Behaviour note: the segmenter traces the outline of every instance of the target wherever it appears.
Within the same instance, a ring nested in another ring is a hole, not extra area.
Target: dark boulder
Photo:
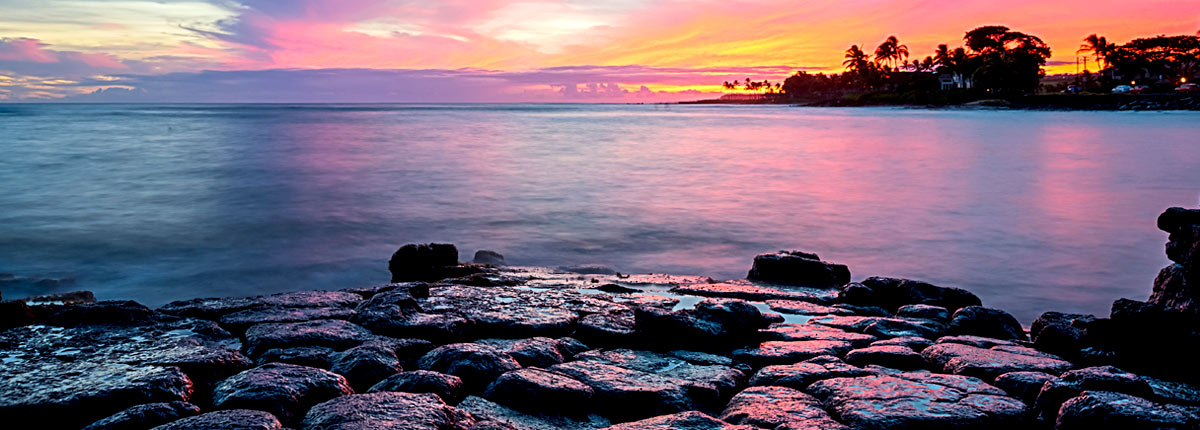
[[[844,265],[822,261],[817,254],[798,251],[781,251],[773,254],[762,254],[755,257],[752,268],[748,273],[747,279],[781,284],[809,286],[814,287],[836,287],[844,285],[850,281],[850,270]]]
[[[1047,352],[1069,358],[1077,357],[1080,351],[1086,347],[1087,326],[1097,319],[1092,315],[1074,314],[1055,312],[1045,312],[1031,324],[1030,333],[1035,348]]]
[[[641,290],[627,287],[612,283],[608,283],[595,288],[596,290],[608,293],[619,294],[625,294],[636,293],[641,292]]]
[[[972,335],[999,339],[1020,340],[1029,340],[1020,323],[1012,315],[1002,310],[977,306],[966,306],[953,313],[947,333],[953,335]]]
[[[664,415],[633,422],[629,422],[608,427],[601,430],[757,430],[754,426],[730,424],[697,411],[688,411],[669,415]]]
[[[1200,314],[1200,210],[1174,207],[1166,210],[1158,219],[1158,228],[1170,234],[1165,249],[1167,257],[1175,263],[1164,268],[1155,280],[1153,291],[1149,302],[1177,310],[1194,314]]]
[[[558,267],[558,270],[579,274],[600,275],[615,275],[617,274],[616,270],[609,266],[601,264],[577,264],[579,265],[563,266]]]
[[[497,266],[503,266],[507,264],[503,255],[497,252],[489,250],[479,250],[474,254],[473,263]]]
[[[154,427],[188,417],[200,414],[200,408],[193,404],[181,401],[154,403],[135,406],[86,426],[83,430],[142,430]]]
[[[253,356],[271,349],[305,346],[321,346],[340,351],[356,346],[376,336],[365,328],[344,320],[314,320],[295,323],[268,323],[251,326],[246,331],[245,336],[248,353]]]
[[[872,364],[895,369],[906,370],[918,370],[926,367],[926,362],[922,356],[907,346],[893,345],[886,345],[882,346],[873,346],[849,351],[844,359],[849,363],[856,366],[866,366]]]
[[[377,393],[358,394],[340,397],[314,406],[307,413],[299,429],[305,430],[469,430],[477,421],[468,413],[447,405],[435,395],[398,392],[375,392]]]
[[[1119,429],[1126,430],[1180,430],[1200,428],[1200,419],[1195,410],[1168,404],[1156,403],[1139,397],[1121,393],[1102,391],[1085,391],[1080,395],[1066,401],[1058,412],[1055,430]]]
[[[524,368],[503,374],[486,389],[484,397],[501,404],[523,411],[561,415],[576,413],[586,409],[594,393],[593,389],[579,381],[562,374],[536,368]]]
[[[408,244],[401,247],[394,253],[389,261],[388,268],[392,275],[391,282],[422,281],[437,281],[449,278],[456,278],[471,275],[482,271],[481,267],[473,265],[463,265],[459,263],[457,248],[452,244],[445,244],[431,243],[429,244]]]
[[[835,356],[820,356],[795,364],[766,366],[755,373],[748,383],[753,386],[780,386],[803,390],[816,381],[835,378],[840,378],[866,376],[870,373],[864,369],[850,365]]]
[[[462,379],[456,376],[427,370],[416,370],[403,372],[393,375],[373,386],[367,391],[372,392],[384,392],[388,391],[418,393],[428,393],[435,394],[448,404],[457,404],[465,394]]]
[[[364,392],[370,387],[387,377],[402,371],[403,369],[394,350],[382,342],[369,342],[334,355],[330,370],[345,377],[353,389],[357,392]]]
[[[932,374],[925,372],[912,372],[849,378],[828,379],[814,383],[806,390],[822,401],[828,410],[852,428],[877,430],[900,429],[1014,428],[1025,420],[1027,407],[1018,400],[1005,396],[1004,392],[975,378],[965,376]]]
[[[1089,340],[1115,353],[1116,365],[1128,370],[1146,374],[1190,381],[1200,381],[1200,368],[1196,367],[1192,355],[1178,353],[1178,345],[1191,345],[1200,343],[1200,315],[1186,312],[1156,304],[1125,299],[1115,301],[1107,324],[1101,325],[1099,320],[1089,326],[1088,331]]]
[[[669,345],[684,348],[698,346],[712,348],[736,343],[740,340],[754,335],[758,330],[769,326],[770,322],[755,306],[740,300],[715,298],[702,300],[692,309],[667,310],[653,307],[640,307],[634,309],[634,314],[637,334],[645,341],[662,346]]]
[[[333,398],[354,393],[344,377],[322,369],[279,363],[269,363],[233,376],[218,384],[213,393],[213,405],[219,408],[230,409],[252,409],[268,411],[285,423],[296,423],[309,407]]]
[[[1056,376],[1043,372],[1028,371],[1013,372],[1005,373],[996,378],[992,384],[1003,390],[1011,396],[1019,399],[1027,404],[1032,406],[1045,383],[1056,378]]]
[[[6,364],[0,384],[0,416],[12,417],[16,416],[49,428],[78,428],[132,406],[139,404],[190,400],[193,390],[192,381],[176,367],[139,366],[84,361],[65,365],[44,365],[28,369],[24,363],[14,366]],[[25,370],[13,375],[11,370]]]
[[[257,410],[235,409],[210,412],[191,417],[185,418],[152,428],[152,430],[280,430],[284,428],[277,418],[267,412]]]
[[[1144,398],[1148,398],[1154,395],[1153,390],[1148,382],[1139,376],[1111,366],[1102,366],[1073,370],[1064,373],[1058,378],[1052,379],[1043,385],[1036,399],[1036,407],[1041,414],[1048,419],[1054,419],[1062,403],[1087,391],[1112,391]]]
[[[430,351],[417,362],[420,369],[431,370],[461,377],[468,392],[481,390],[501,375],[521,367],[519,363],[506,353],[494,347],[482,344],[472,343],[461,343],[441,346]]]
[[[33,324],[37,321],[32,309],[24,301],[18,300],[9,300],[7,301],[0,301],[0,331],[6,330],[10,328],[25,326]]]
[[[781,300],[795,300],[806,301],[821,304],[832,304],[837,298],[837,289],[794,286],[785,289],[759,285],[746,281],[732,281],[730,282],[715,283],[707,282],[703,283],[679,285],[670,289],[672,293],[696,296],[738,299],[752,301]]]
[[[870,277],[859,283],[851,283],[843,286],[838,298],[839,302],[860,305],[879,306],[889,310],[895,310],[908,304],[922,304],[942,307],[952,312],[964,307],[981,305],[980,299],[968,291],[956,288],[941,287],[919,281],[894,278]]]
[[[792,388],[769,386],[749,387],[733,397],[720,415],[720,419],[728,423],[752,425],[761,428],[776,428],[786,424],[793,428],[807,428],[829,430],[848,430],[849,428],[833,420],[823,408],[820,402],[810,395]]]
[[[102,301],[66,306],[50,311],[40,319],[44,324],[66,327],[75,327],[81,325],[120,325],[124,326],[149,324],[155,321],[154,311],[134,301]]]

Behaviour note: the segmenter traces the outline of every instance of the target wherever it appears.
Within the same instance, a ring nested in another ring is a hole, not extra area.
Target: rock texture
[[[396,392],[379,392],[344,396],[314,406],[306,414],[299,428],[306,430],[469,430],[477,421],[468,413],[447,405],[433,394],[420,394]]]
[[[850,282],[850,271],[846,266],[822,261],[817,254],[798,251],[781,251],[773,254],[762,254],[755,257],[752,269],[748,272],[747,279],[793,285],[800,285],[816,287],[837,287]]]
[[[352,394],[353,391],[344,377],[321,369],[278,363],[271,363],[243,372],[228,378],[216,387],[213,394],[213,405],[219,408],[234,409],[253,409],[267,411],[286,423],[294,423],[313,405],[340,396]]]

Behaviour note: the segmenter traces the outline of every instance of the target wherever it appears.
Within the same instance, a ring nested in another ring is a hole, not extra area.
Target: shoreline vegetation
[[[1075,53],[1076,73],[1047,76],[1044,67],[1052,54],[1051,48],[1038,37],[997,25],[976,28],[965,33],[962,46],[954,48],[942,43],[929,56],[910,58],[910,48],[891,35],[871,53],[855,44],[845,51],[842,73],[829,74],[800,71],[781,82],[755,81],[750,78],[723,83],[722,87],[729,93],[717,99],[683,102],[679,104],[778,104],[831,107],[886,106],[1034,109],[1039,110],[1200,110],[1200,88],[1194,84],[1200,79],[1200,35],[1156,36],[1135,39],[1122,45],[1108,42],[1104,36],[1088,35]]]
[[[656,274],[626,275],[596,264],[554,269],[506,266],[500,253],[479,250],[471,263],[460,262],[457,247],[449,244],[407,244],[389,259],[389,284],[249,297],[204,298],[176,301],[153,310],[133,301],[99,301],[86,292],[0,302],[0,416],[24,429],[303,429],[511,430],[580,429],[842,430],[1051,428],[1062,430],[1109,428],[1200,429],[1200,370],[1186,351],[1200,339],[1200,209],[1168,208],[1158,219],[1158,228],[1169,234],[1165,252],[1172,263],[1160,271],[1147,300],[1117,299],[1108,316],[1046,312],[1026,327],[1005,310],[987,307],[970,291],[906,279],[871,277],[852,283],[850,269],[807,252],[787,251],[757,255],[745,279],[722,282],[703,277]]]

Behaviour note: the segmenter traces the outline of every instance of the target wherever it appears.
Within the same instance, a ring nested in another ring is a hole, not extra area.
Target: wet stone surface
[[[418,393],[428,393],[435,394],[448,404],[457,404],[465,394],[462,379],[456,376],[427,370],[414,370],[399,373],[391,376],[371,387],[368,392],[384,392],[388,391]]]
[[[987,348],[955,343],[940,343],[924,349],[921,353],[930,364],[947,373],[962,375],[973,376],[990,381],[1004,373],[1020,371],[1037,371],[1054,374],[1059,374],[1072,368],[1073,364],[1047,354],[1043,354],[1031,349],[1004,345]]]
[[[731,298],[755,301],[778,300],[796,300],[810,302],[818,304],[832,304],[836,299],[836,290],[816,288],[794,287],[780,288],[758,285],[748,282],[726,282],[724,283],[710,283],[683,285],[670,289],[674,293],[688,295],[708,297]]]
[[[201,412],[200,408],[193,404],[181,401],[153,403],[134,406],[121,412],[100,420],[87,426],[83,430],[138,430],[154,427],[181,419],[197,415]]]
[[[826,355],[840,356],[851,350],[853,346],[850,342],[822,340],[812,340],[808,341],[769,341],[761,343],[757,348],[740,349],[732,353],[735,359],[749,363],[755,367],[785,364],[792,364],[819,356]]]
[[[268,411],[285,423],[294,423],[313,405],[333,398],[354,393],[344,377],[321,369],[280,363],[270,363],[240,373],[221,382],[215,389],[213,395],[213,406],[226,409],[251,409]]]
[[[724,421],[735,424],[747,424],[762,428],[776,428],[786,423],[793,428],[806,428],[832,430],[847,430],[848,428],[833,420],[814,397],[796,389],[771,386],[759,386],[748,388],[734,396],[729,402],[719,418]]]
[[[836,357],[830,356],[820,356],[795,364],[766,366],[756,372],[749,381],[750,386],[780,386],[803,390],[814,382],[827,379],[866,376],[871,373],[866,370],[848,364]]]
[[[269,413],[256,410],[235,409],[210,412],[195,416],[175,421],[153,428],[153,430],[280,430],[284,428],[278,419]]]
[[[606,428],[606,430],[673,430],[677,429],[686,430],[758,430],[754,426],[730,424],[697,411],[689,411],[680,413],[649,418],[639,421],[620,424]]]
[[[418,365],[421,369],[435,371],[456,376],[462,379],[468,391],[474,391],[482,389],[503,374],[521,367],[517,361],[503,351],[492,346],[475,343],[460,343],[441,346],[429,352],[419,360]]]
[[[807,391],[822,401],[831,412],[852,428],[873,429],[950,428],[1006,428],[1017,425],[1025,418],[1028,409],[1021,401],[1006,396],[1004,392],[975,378],[965,376],[922,373],[900,373],[893,375],[881,375],[852,378],[829,379],[812,384]]]
[[[351,348],[375,337],[371,331],[350,322],[341,320],[315,320],[296,323],[271,323],[255,325],[248,328],[245,335],[247,351],[253,356],[271,349],[304,346],[313,346],[326,347],[339,351]]]
[[[305,430],[324,430],[328,429],[349,430],[467,430],[477,422],[469,413],[447,405],[435,395],[394,392],[378,392],[343,396],[314,406],[306,414],[299,428]]]

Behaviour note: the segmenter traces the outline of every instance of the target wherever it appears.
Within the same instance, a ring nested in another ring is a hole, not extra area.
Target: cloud
[[[36,39],[26,38],[2,38],[0,42],[0,69],[21,73],[34,73],[52,75],[128,70],[129,66],[123,63],[116,56],[100,53],[85,53],[70,51],[58,51],[47,49],[47,45]]]

